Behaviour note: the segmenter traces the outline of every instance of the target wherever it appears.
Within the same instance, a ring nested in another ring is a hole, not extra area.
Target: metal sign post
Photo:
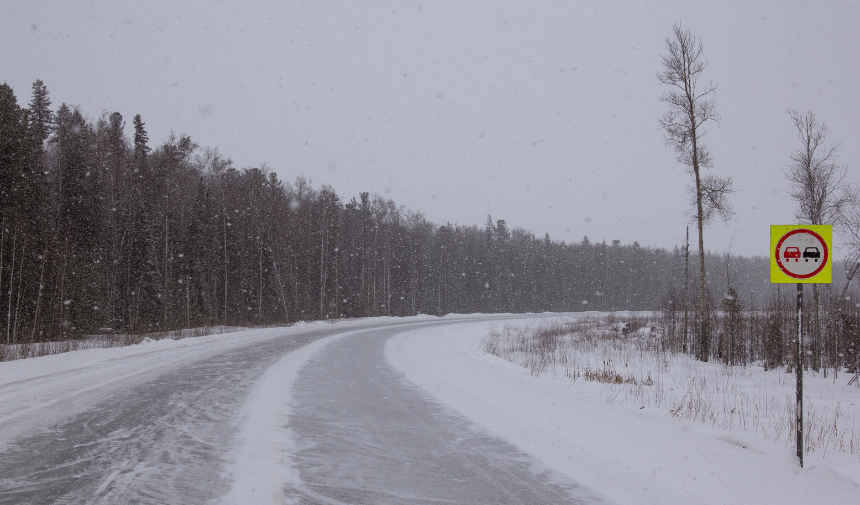
[[[803,305],[803,283],[797,283],[797,342],[795,366],[796,370],[796,422],[797,444],[797,454],[800,463],[800,467],[803,468],[803,439],[803,368],[802,364],[803,342],[802,319]]]
[[[771,229],[771,283],[797,283],[797,342],[795,359],[796,379],[796,438],[797,454],[801,467],[803,467],[804,447],[803,418],[803,365],[804,361],[803,324],[803,283],[832,283],[832,263],[830,259],[832,248],[832,225],[783,226],[775,224]]]

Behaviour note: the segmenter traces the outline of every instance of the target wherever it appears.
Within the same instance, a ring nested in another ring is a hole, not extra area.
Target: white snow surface
[[[406,331],[392,338],[385,347],[386,359],[410,381],[441,403],[611,503],[678,504],[857,502],[860,495],[860,461],[856,458],[846,466],[846,458],[808,458],[806,469],[799,468],[793,450],[742,432],[729,432],[703,424],[669,417],[656,409],[613,403],[596,396],[594,384],[581,381],[573,383],[530,375],[527,369],[479,350],[478,342],[497,321],[466,322]],[[57,422],[103,400],[109,393],[151,379],[154,375],[224,350],[297,334],[328,323],[321,322],[175,340],[148,341],[129,347],[85,350],[51,356],[0,363],[0,447],[29,429]],[[410,318],[376,318],[335,322],[345,332],[321,339],[292,352],[271,366],[252,390],[241,411],[236,447],[228,454],[231,490],[221,503],[291,503],[291,497],[283,495],[284,486],[301,490],[300,478],[292,463],[293,438],[288,425],[292,386],[301,368],[327,344],[385,320],[402,323],[440,320],[429,315]],[[445,321],[477,317],[448,315]]]
[[[414,384],[492,434],[502,438],[611,503],[670,504],[712,504],[745,503],[803,504],[821,502],[860,503],[860,460],[846,467],[842,457],[837,471],[826,459],[809,458],[801,470],[793,449],[756,439],[754,434],[727,431],[700,423],[669,417],[657,410],[626,404],[615,404],[596,396],[594,384],[581,381],[572,384],[546,376],[534,377],[525,368],[479,350],[478,342],[494,323],[482,322],[421,329],[399,334],[386,343],[385,358]]]
[[[0,363],[0,449],[12,439],[40,427],[67,419],[101,401],[111,393],[151,379],[159,374],[195,360],[214,355],[227,350],[279,338],[287,338],[316,327],[323,328],[334,324],[345,330],[370,326],[386,320],[400,321],[400,318],[369,318],[331,322],[301,322],[289,327],[265,328],[229,333],[179,339],[146,340],[136,345],[122,347],[90,349]],[[430,316],[417,316],[408,319],[416,321],[437,319]]]
[[[103,400],[110,393],[139,382],[151,379],[154,375],[200,358],[213,355],[228,349],[248,345],[283,335],[288,328],[269,328],[181,339],[146,340],[136,345],[121,347],[89,349],[0,363],[0,447],[29,430],[68,418]]]
[[[297,499],[284,495],[285,484],[294,489],[301,487],[301,480],[291,456],[296,446],[288,423],[292,402],[292,387],[302,367],[323,348],[334,341],[350,336],[354,332],[347,332],[323,338],[289,353],[269,368],[260,379],[240,412],[241,425],[236,453],[230,457],[232,464],[228,478],[231,482],[231,491],[219,502],[224,504],[239,505],[296,503]]]

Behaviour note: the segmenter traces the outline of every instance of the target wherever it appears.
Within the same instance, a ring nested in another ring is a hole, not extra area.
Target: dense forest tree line
[[[687,266],[686,248],[663,249],[584,240],[572,243],[551,240],[488,218],[484,226],[438,225],[383,198],[364,193],[345,202],[328,186],[315,189],[303,178],[287,184],[265,167],[239,169],[215,150],[199,148],[188,136],[172,136],[153,149],[140,115],[133,117],[133,138],[126,137],[124,117],[115,111],[90,120],[77,108],[63,104],[53,112],[45,84],[36,81],[28,107],[21,107],[9,85],[0,85],[0,328],[4,342],[33,341],[73,337],[110,329],[136,331],[217,324],[254,325],[317,319],[387,315],[602,310],[660,310],[666,294],[684,285]],[[749,300],[765,300],[769,291],[766,259],[731,257],[732,288]],[[723,255],[709,255],[709,287],[718,298],[723,292]]]

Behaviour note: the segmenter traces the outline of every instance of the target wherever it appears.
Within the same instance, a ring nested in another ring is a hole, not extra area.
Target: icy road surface
[[[261,330],[203,338],[197,343],[165,348],[159,341],[144,353],[112,349],[88,351],[1,364],[0,385],[0,504],[93,503],[195,504],[200,503],[523,503],[579,503],[587,493],[505,442],[492,437],[417,389],[387,364],[382,352],[386,341],[395,334],[422,326],[455,323],[459,318],[388,320],[370,320],[341,324]]]
[[[382,352],[389,338],[404,331],[401,327],[362,332],[329,345],[301,371],[293,391],[294,406],[290,424],[295,440],[295,459],[301,474],[301,483],[288,491],[288,496],[301,498],[301,503],[405,504],[455,503],[460,504],[547,504],[582,503],[583,491],[502,440],[492,437],[454,412],[433,401],[388,364]]]

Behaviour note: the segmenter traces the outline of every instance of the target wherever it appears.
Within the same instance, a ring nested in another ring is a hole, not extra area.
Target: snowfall
[[[506,441],[608,503],[675,504],[780,503],[860,503],[860,454],[837,452],[808,454],[804,468],[800,468],[793,448],[743,428],[725,430],[711,424],[672,417],[662,409],[608,398],[600,384],[584,381],[563,381],[548,375],[534,376],[525,368],[481,351],[480,341],[498,321],[475,321],[475,316],[447,316],[441,320],[464,319],[462,324],[450,324],[402,332],[389,340],[385,348],[385,357],[407,380],[488,433]],[[282,329],[264,329],[175,340],[146,341],[130,347],[76,351],[64,354],[0,363],[0,448],[31,426],[45,425],[69,414],[69,398],[74,397],[74,410],[84,409],[123,387],[188,360],[269,339],[288,337],[328,323],[309,323]],[[228,475],[233,487],[222,503],[254,503],[262,496],[276,496],[285,485],[297,485],[302,478],[289,459],[295,443],[289,425],[292,398],[290,392],[299,370],[327,345],[379,322],[427,322],[440,320],[429,315],[410,318],[379,318],[337,322],[344,332],[320,339],[284,356],[264,373],[245,402]],[[845,375],[838,380],[810,378],[810,394],[824,396],[838,390],[843,408],[852,411],[860,400],[860,388],[845,386]]]

